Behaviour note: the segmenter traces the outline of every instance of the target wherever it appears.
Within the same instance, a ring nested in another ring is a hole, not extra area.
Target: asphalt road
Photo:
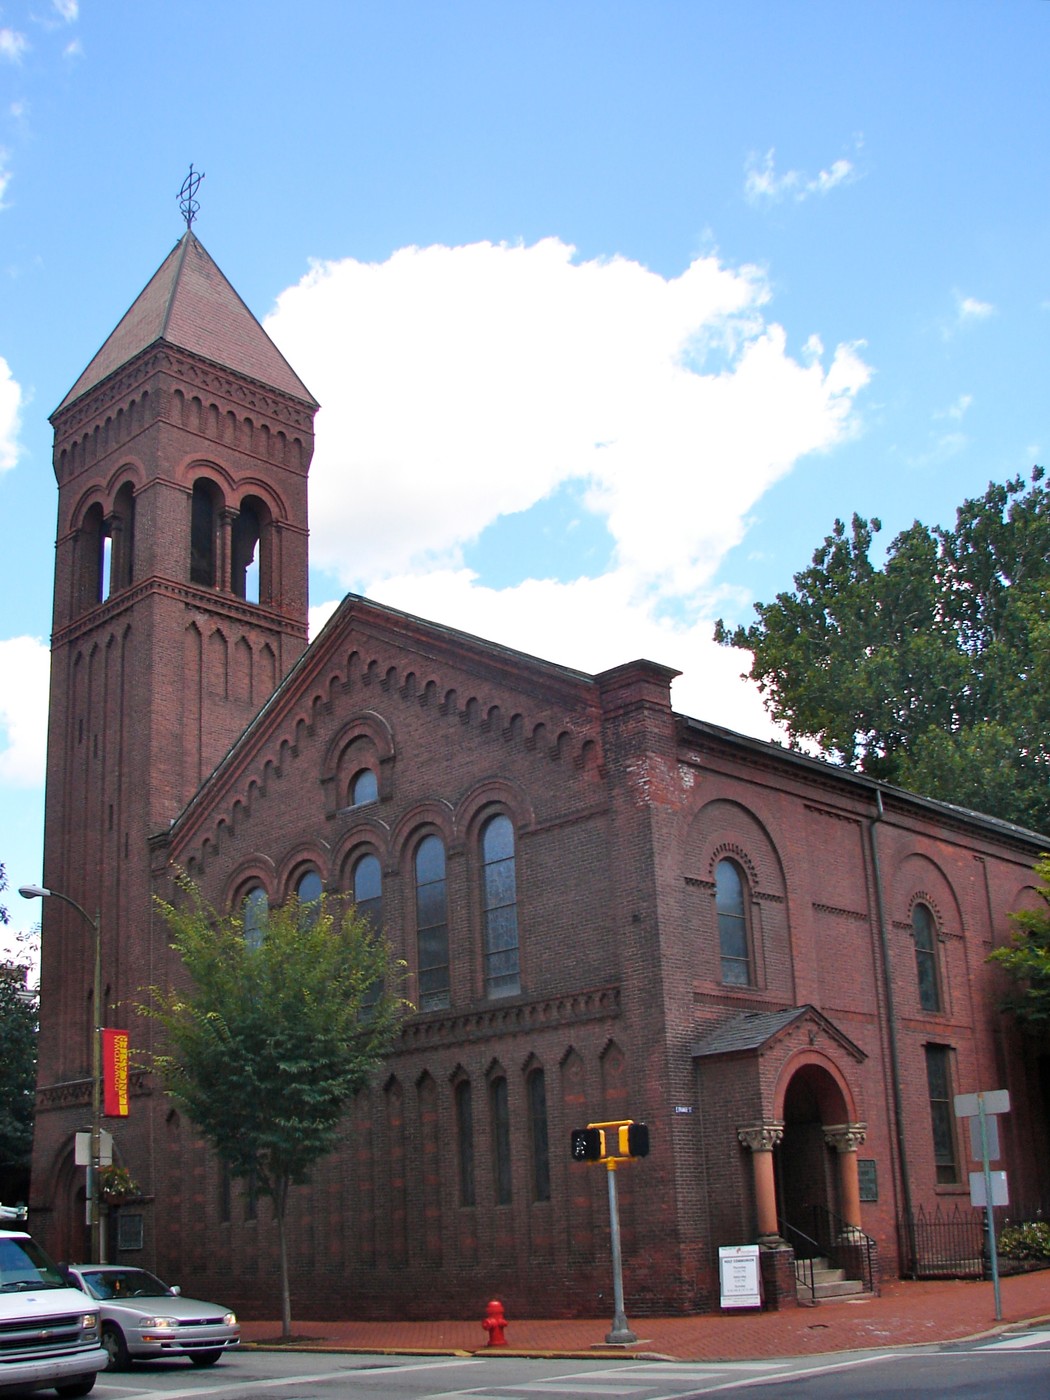
[[[1027,1400],[1050,1395],[1050,1330],[1044,1329],[977,1343],[898,1351],[713,1364],[643,1361],[525,1359],[510,1357],[401,1357],[247,1350],[231,1354],[214,1368],[199,1371],[181,1362],[139,1364],[129,1373],[104,1373],[97,1382],[92,1400],[194,1400],[198,1397],[245,1400],[267,1395],[282,1400],[448,1400],[675,1400],[729,1392],[763,1394],[771,1400],[829,1400],[833,1397],[896,1400],[903,1396],[993,1397],[997,1400]]]

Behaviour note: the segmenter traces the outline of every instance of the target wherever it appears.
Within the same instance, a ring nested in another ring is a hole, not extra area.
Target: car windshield
[[[158,1279],[147,1271],[135,1268],[97,1270],[81,1269],[80,1273],[86,1287],[93,1297],[99,1300],[116,1300],[133,1297],[151,1297],[171,1294],[170,1290]]]
[[[69,1287],[68,1283],[45,1253],[33,1240],[23,1237],[0,1237],[0,1293]]]

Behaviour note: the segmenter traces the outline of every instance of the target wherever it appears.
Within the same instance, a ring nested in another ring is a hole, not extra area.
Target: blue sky
[[[812,3],[478,3],[234,0],[0,0],[0,620],[0,849],[12,886],[41,879],[43,745],[56,500],[47,417],[182,233],[176,194],[191,162],[205,173],[195,231],[322,404],[313,472],[311,600],[315,625],[348,588],[589,671],[644,655],[682,670],[672,695],[678,709],[753,733],[771,734],[757,697],[738,680],[742,658],[711,644],[713,619],[749,620],[752,603],[787,587],[839,514],[879,515],[886,540],[915,518],[949,522],[962,498],[1047,459],[1050,203],[1050,6],[1044,0]],[[7,903],[23,926],[38,915],[15,897]]]

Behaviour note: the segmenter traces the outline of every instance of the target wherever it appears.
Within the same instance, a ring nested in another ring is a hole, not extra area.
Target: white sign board
[[[1009,1205],[1009,1199],[1006,1171],[997,1170],[989,1173],[991,1180],[993,1206]],[[984,1172],[970,1172],[969,1176],[971,1205],[976,1208],[984,1208],[987,1204]]]
[[[1009,1090],[1001,1090],[970,1094],[956,1095],[954,1099],[955,1115],[961,1118],[979,1115],[982,1102],[985,1115],[1006,1113],[1010,1111]]]
[[[757,1307],[762,1306],[762,1295],[758,1245],[719,1247],[719,1261],[721,1306],[734,1308]]]
[[[998,1160],[1001,1155],[998,1130],[998,1116],[985,1116],[984,1123],[988,1161]],[[974,1160],[983,1162],[984,1156],[981,1132],[981,1118],[971,1115],[968,1120],[970,1129],[971,1155]]]
[[[74,1161],[76,1166],[91,1166],[91,1147],[92,1135],[90,1131],[80,1131],[75,1134],[75,1152]],[[112,1165],[113,1138],[109,1131],[102,1129],[100,1133],[100,1146],[99,1165]]]

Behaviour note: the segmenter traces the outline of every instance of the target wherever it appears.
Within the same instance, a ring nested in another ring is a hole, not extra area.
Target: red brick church
[[[58,510],[44,883],[101,916],[103,1005],[93,1008],[93,952],[73,909],[45,900],[38,1110],[31,1205],[37,1231],[56,1255],[85,1257],[84,1170],[74,1164],[74,1134],[90,1116],[93,1026],[127,1027],[136,1060],[146,1064],[154,1027],[134,1012],[143,988],[174,975],[167,931],[151,907],[179,865],[218,907],[245,908],[249,922],[294,893],[347,892],[379,922],[406,966],[413,1011],[383,1071],[348,1113],[342,1147],[292,1196],[293,1309],[336,1315],[476,1316],[497,1296],[511,1315],[609,1314],[612,1304],[605,1168],[570,1160],[569,1131],[590,1121],[633,1119],[649,1124],[651,1153],[617,1172],[627,1314],[716,1309],[719,1246],[761,1242],[770,1299],[794,1301],[793,1260],[822,1219],[858,1274],[866,1250],[884,1276],[912,1266],[898,1220],[969,1207],[970,1136],[952,1110],[956,1093],[1008,1088],[1012,1102],[1000,1130],[1012,1201],[1036,1201],[1049,1187],[1047,1061],[1028,1055],[996,1007],[1002,988],[985,958],[1009,933],[1008,913],[1033,899],[1032,864],[1048,840],[989,817],[926,800],[671,710],[671,667],[637,659],[593,676],[349,595],[314,642],[307,644],[308,476],[317,403],[189,229],[53,413]],[[142,1196],[109,1212],[108,1253],[252,1313],[273,1312],[275,1241],[267,1204],[243,1193],[144,1069],[133,1073],[129,1117],[107,1124]]]

